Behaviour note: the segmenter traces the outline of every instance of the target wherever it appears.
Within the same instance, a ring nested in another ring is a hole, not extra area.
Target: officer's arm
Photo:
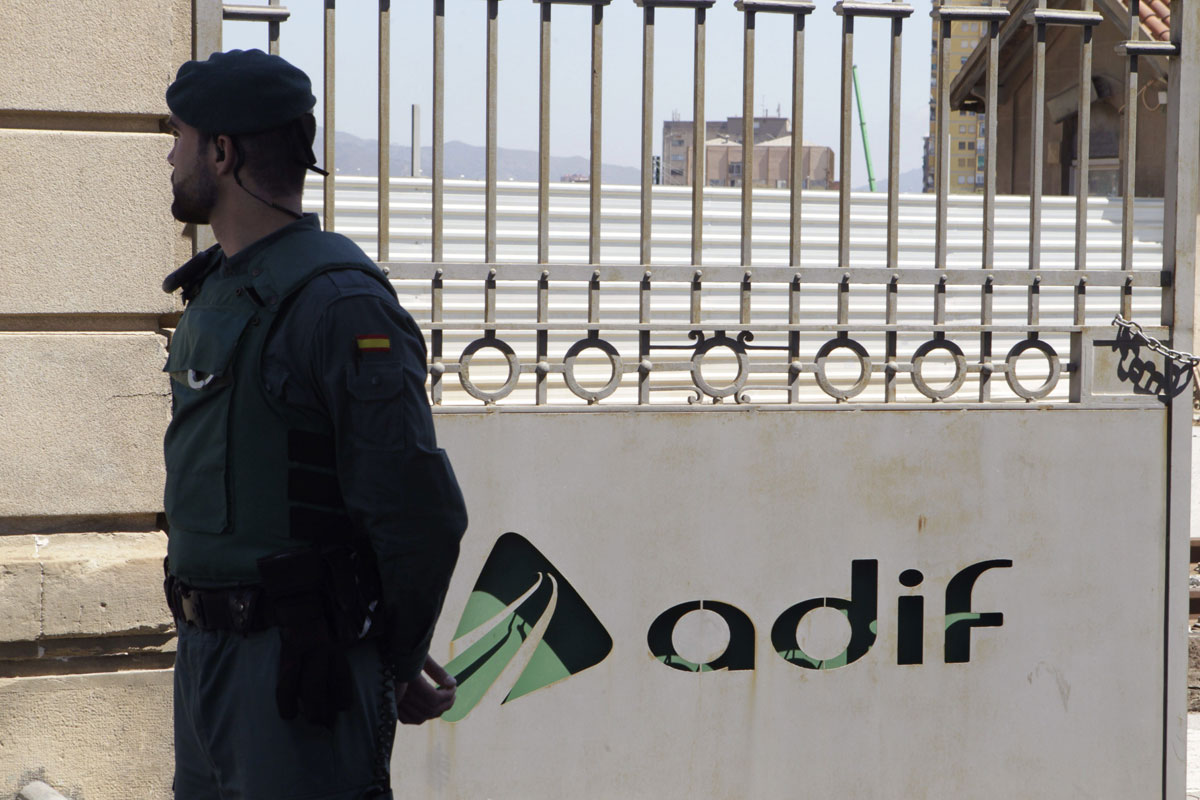
[[[339,476],[344,500],[356,528],[367,535],[375,551],[381,576],[388,647],[400,681],[411,680],[421,672],[466,526],[466,508],[446,454],[437,448],[430,409],[425,391],[426,365],[424,339],[412,318],[391,299],[366,293],[338,298],[323,313],[314,334],[316,382],[333,423]]]

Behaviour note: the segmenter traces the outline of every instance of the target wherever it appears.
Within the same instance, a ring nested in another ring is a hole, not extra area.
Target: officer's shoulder
[[[307,303],[315,303],[323,306],[335,303],[343,299],[362,296],[375,297],[391,306],[398,305],[395,296],[380,282],[380,278],[367,273],[362,267],[347,266],[327,270],[313,277],[299,292],[300,300]]]

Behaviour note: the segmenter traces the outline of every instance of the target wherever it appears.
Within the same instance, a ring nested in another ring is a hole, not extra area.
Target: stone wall
[[[0,798],[12,798],[29,780],[40,778],[75,800],[169,797],[172,762],[170,672],[174,629],[162,601],[161,436],[169,416],[168,385],[162,370],[169,330],[179,311],[177,300],[158,290],[164,276],[191,253],[193,236],[170,217],[169,136],[162,132],[163,92],[180,63],[192,56],[198,29],[191,0],[8,0],[0,11],[0,238],[0,508]]]

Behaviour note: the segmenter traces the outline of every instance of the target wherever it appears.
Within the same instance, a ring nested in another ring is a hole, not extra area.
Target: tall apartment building
[[[947,108],[946,137],[947,155],[949,159],[949,188],[952,193],[974,193],[983,191],[985,148],[984,114],[970,111],[951,111]],[[945,79],[948,84],[958,75],[984,34],[986,23],[976,21],[964,22],[956,21],[951,23],[951,36],[944,41],[948,56]],[[936,126],[937,102],[937,71],[939,54],[940,22],[934,21],[932,28],[930,95],[930,135],[926,137],[923,158],[923,191],[932,192],[934,188],[937,151]],[[975,0],[974,5],[989,5],[988,0]]]

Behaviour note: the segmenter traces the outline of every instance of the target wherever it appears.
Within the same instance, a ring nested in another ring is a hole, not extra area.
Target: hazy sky
[[[642,10],[631,0],[616,0],[604,11],[603,162],[636,167],[640,158]],[[499,4],[499,71],[498,138],[501,147],[528,149],[537,148],[538,45],[539,39],[538,5],[530,0],[506,0]],[[589,124],[590,11],[588,6],[556,4],[553,9],[551,150],[554,155],[587,155]],[[446,139],[483,145],[487,6],[484,0],[448,0],[446,15]],[[337,129],[372,139],[377,131],[378,4],[372,0],[343,0],[336,9]],[[398,0],[392,4],[391,143],[410,144],[411,104],[421,104],[423,146],[431,144],[432,1]],[[834,0],[817,0],[817,10],[808,18],[806,39],[804,141],[838,148],[841,18],[833,13]],[[693,11],[661,8],[656,12],[654,152],[661,151],[662,123],[678,111],[679,119],[691,119]],[[928,134],[929,67],[931,26],[929,0],[912,0],[914,13],[905,23],[900,171],[921,166],[922,137]],[[711,120],[741,115],[742,15],[730,0],[720,0],[708,13],[706,117]],[[856,24],[855,52],[876,178],[886,177],[890,24],[887,20],[861,19]],[[758,14],[754,113],[791,116],[791,15]],[[292,15],[281,27],[281,54],[311,74],[321,117],[324,0],[284,0]],[[223,49],[267,47],[267,28],[265,23],[225,22]],[[853,186],[867,182],[856,111],[854,118]]]

